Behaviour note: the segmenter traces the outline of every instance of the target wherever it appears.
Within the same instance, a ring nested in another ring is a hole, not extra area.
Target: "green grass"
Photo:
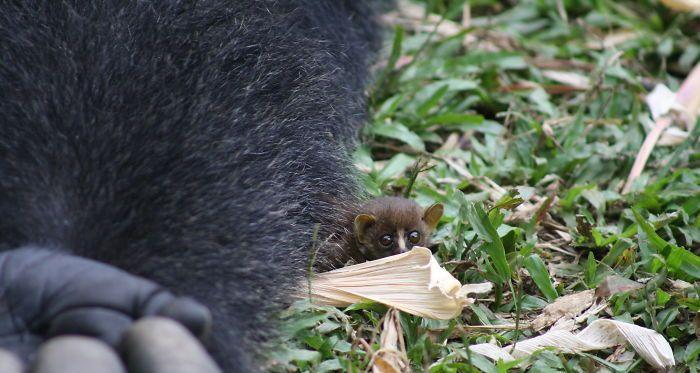
[[[698,338],[700,299],[700,147],[697,129],[682,143],[654,150],[641,177],[634,183],[631,194],[621,191],[636,155],[653,122],[643,98],[651,85],[662,82],[674,90],[700,58],[700,17],[671,12],[656,1],[572,0],[553,0],[498,1],[473,0],[471,27],[453,36],[408,24],[397,25],[371,91],[370,116],[361,147],[353,154],[368,192],[375,196],[407,193],[423,206],[442,201],[446,211],[435,237],[437,259],[462,283],[492,281],[497,290],[466,310],[461,317],[450,321],[435,321],[402,314],[401,319],[408,356],[414,371],[447,372],[499,372],[523,369],[502,363],[494,363],[467,350],[468,344],[496,341],[503,345],[539,334],[529,330],[469,329],[463,325],[496,325],[505,321],[527,323],[557,297],[596,287],[612,273],[644,283],[644,288],[608,297],[608,309],[597,315],[635,323],[660,332],[672,345],[679,373],[700,371]],[[285,346],[275,354],[276,371],[366,371],[371,357],[366,348],[377,350],[381,320],[387,308],[376,304],[360,304],[342,310],[299,302],[285,313]],[[528,359],[530,372],[592,372],[601,367],[614,371],[650,372],[650,367],[637,356],[627,362],[604,362],[613,350],[574,355],[545,351]],[[574,72],[588,78],[588,89],[574,91],[548,78],[547,70]],[[428,1],[428,9],[456,22],[461,19],[461,2],[451,0]],[[632,30],[636,36],[609,49],[598,48],[604,35]],[[412,185],[411,174],[415,168],[424,169]],[[673,285],[679,279],[691,284],[683,290]],[[532,208],[529,214],[516,213],[518,205]]]

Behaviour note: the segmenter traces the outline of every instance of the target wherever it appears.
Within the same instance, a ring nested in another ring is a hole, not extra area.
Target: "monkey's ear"
[[[358,241],[362,243],[366,243],[366,231],[368,227],[375,223],[376,219],[374,216],[365,214],[360,214],[355,217],[354,223],[354,227],[355,235]]]
[[[435,229],[439,221],[442,216],[444,211],[444,206],[440,203],[436,203],[425,209],[422,220],[428,225],[431,230]]]

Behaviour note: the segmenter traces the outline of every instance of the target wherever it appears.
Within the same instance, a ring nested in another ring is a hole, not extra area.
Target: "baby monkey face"
[[[436,204],[424,209],[411,200],[395,197],[385,197],[369,201],[362,208],[362,213],[356,216],[354,223],[354,232],[358,246],[368,260],[372,260],[409,251],[415,246],[428,246],[430,237],[443,213],[443,208],[442,204]]]

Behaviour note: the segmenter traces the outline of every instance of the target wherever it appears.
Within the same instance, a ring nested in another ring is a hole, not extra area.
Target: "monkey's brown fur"
[[[346,256],[357,262],[372,260],[409,251],[414,246],[428,246],[430,242],[430,237],[443,213],[443,205],[438,203],[424,209],[415,202],[408,199],[397,197],[382,197],[367,201],[358,208],[356,213],[348,222],[348,227],[341,242],[342,248]]]

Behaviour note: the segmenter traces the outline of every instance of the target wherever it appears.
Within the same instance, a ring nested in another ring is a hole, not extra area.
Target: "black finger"
[[[187,297],[175,297],[168,291],[162,289],[152,294],[146,301],[142,302],[139,313],[134,316],[138,318],[149,316],[162,316],[170,318],[179,322],[185,326],[191,332],[199,338],[205,338],[208,334],[211,328],[212,318],[210,311],[203,305],[191,298]]]
[[[47,334],[49,337],[68,334],[75,334],[94,337],[99,339],[114,347],[118,345],[123,334],[134,320],[120,312],[102,308],[82,308],[63,312],[55,317],[51,322]]]
[[[212,318],[210,311],[204,306],[191,298],[185,297],[180,297],[174,299],[163,307],[155,314],[173,319],[179,322],[197,337],[201,339],[206,338],[211,330]]]
[[[138,321],[125,333],[121,346],[123,356],[130,373],[221,373],[220,369],[197,340],[181,325],[169,319],[157,317],[150,317]]]
[[[42,345],[40,349],[35,363],[30,373],[127,373],[116,353],[110,347],[96,339],[87,337],[73,336],[65,336],[52,339]]]
[[[69,310],[96,307],[114,310],[134,318],[144,304],[156,294],[164,293],[158,285],[148,280],[132,275],[117,268],[96,261],[64,254],[30,248],[24,248],[11,251],[12,255],[7,258],[8,263],[4,268],[2,285],[9,289],[5,294],[7,303],[12,304],[15,317],[33,329],[42,329],[57,315]],[[162,297],[168,301],[174,297],[170,295]],[[1,322],[0,329],[7,329]]]

